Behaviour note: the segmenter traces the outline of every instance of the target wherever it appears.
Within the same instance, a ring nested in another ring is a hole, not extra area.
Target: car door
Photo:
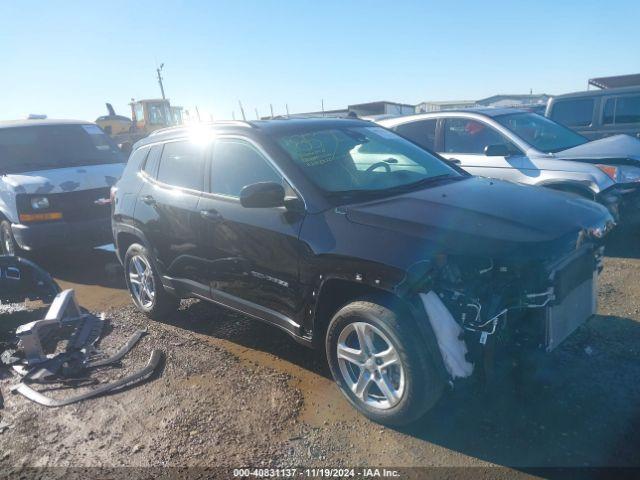
[[[524,176],[529,176],[536,173],[537,169],[533,172],[524,155],[515,145],[488,123],[476,119],[457,117],[444,118],[442,129],[442,149],[439,153],[448,160],[459,161],[459,166],[473,175],[517,181],[522,181]],[[504,145],[511,153],[505,156],[488,156],[484,153],[487,146]]]
[[[193,284],[198,291],[197,284],[204,285],[200,293],[208,294],[207,282],[202,278],[201,255],[198,245],[198,222],[199,218],[198,201],[204,187],[204,168],[206,147],[188,140],[179,140],[152,147],[142,173],[144,184],[137,200],[135,217],[141,222],[146,236],[164,273],[174,279]]]
[[[220,137],[214,144],[208,168],[208,191],[199,199],[198,208],[200,212],[200,240],[206,249],[207,277],[213,299],[257,316],[268,319],[286,328],[291,328],[290,319],[295,317],[301,305],[301,296],[298,281],[298,265],[302,246],[298,238],[304,214],[288,211],[285,207],[265,208],[244,208],[240,202],[240,192],[244,186],[259,182],[277,182],[283,184],[289,195],[295,194],[259,146],[251,141],[237,137]]]

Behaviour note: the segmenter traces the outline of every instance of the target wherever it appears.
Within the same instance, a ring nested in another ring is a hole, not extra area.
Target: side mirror
[[[242,206],[248,208],[269,208],[283,206],[285,199],[285,192],[284,188],[281,184],[273,182],[260,182],[245,186],[240,193],[240,201]]]
[[[123,142],[123,143],[118,145],[118,146],[120,150],[124,155],[128,156],[131,154],[132,150],[132,144],[128,142]]]
[[[489,145],[484,148],[484,154],[487,156],[501,156],[506,157],[510,156],[512,152],[510,150],[507,145],[503,144],[496,144],[492,145]]]

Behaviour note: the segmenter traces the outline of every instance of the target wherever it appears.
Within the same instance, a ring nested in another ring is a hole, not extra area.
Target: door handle
[[[212,209],[208,210],[201,210],[200,213],[201,217],[206,218],[204,219],[215,221],[219,221],[223,220],[223,216],[216,210],[215,209]]]
[[[156,205],[156,201],[153,196],[149,195],[145,195],[141,197],[141,199],[145,204],[150,205]]]

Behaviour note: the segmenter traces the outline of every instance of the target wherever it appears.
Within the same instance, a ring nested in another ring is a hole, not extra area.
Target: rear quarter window
[[[156,178],[157,173],[163,146],[161,144],[157,145],[153,145],[151,148],[147,148],[148,152],[145,163],[144,164],[143,171],[151,177]]]
[[[401,135],[409,139],[415,143],[429,150],[435,150],[436,128],[437,119],[432,119],[430,120],[425,120],[412,122],[399,125],[394,129],[397,132]]]
[[[133,174],[139,170],[144,163],[145,160],[149,151],[149,147],[141,147],[132,152],[123,173],[123,177]]]
[[[561,100],[553,103],[551,118],[556,121],[569,127],[590,126],[592,123],[595,100],[591,98],[585,98],[587,99]]]

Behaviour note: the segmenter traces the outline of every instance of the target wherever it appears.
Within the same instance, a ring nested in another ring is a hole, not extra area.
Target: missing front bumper
[[[494,334],[499,333],[501,338],[510,337],[502,334],[505,330],[527,328],[536,348],[549,351],[554,349],[592,315],[597,311],[597,277],[602,268],[602,248],[596,250],[584,247],[548,266],[545,274],[541,276],[542,284],[536,289],[531,288],[516,295],[502,294],[499,288],[492,291],[482,299],[474,298],[464,292],[451,290],[437,290],[438,296],[465,333],[465,340],[469,345],[476,344],[485,345]]]

